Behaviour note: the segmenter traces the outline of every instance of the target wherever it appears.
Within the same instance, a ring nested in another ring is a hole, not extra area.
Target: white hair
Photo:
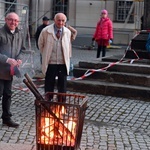
[[[54,20],[56,20],[59,15],[61,15],[65,17],[65,23],[67,20],[67,18],[65,14],[63,13],[57,13],[56,15],[55,13]]]

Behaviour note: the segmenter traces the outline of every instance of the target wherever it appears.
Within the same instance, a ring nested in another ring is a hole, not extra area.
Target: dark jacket
[[[43,24],[39,26],[36,31],[35,35],[36,45],[39,50],[38,45],[38,41],[40,34],[43,29],[44,28],[48,25]]]
[[[17,27],[13,35],[12,33],[11,33],[6,24],[1,28],[0,29],[0,79],[9,80],[13,77],[10,74],[10,65],[5,61],[9,58],[20,59],[20,58],[22,54],[22,50],[25,50],[24,42],[21,30],[20,31]]]

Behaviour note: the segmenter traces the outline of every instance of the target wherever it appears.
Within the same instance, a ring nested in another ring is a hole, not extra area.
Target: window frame
[[[131,9],[134,2],[132,1],[116,1],[115,4],[115,9],[116,7],[115,11],[115,15],[116,13],[114,20],[114,22],[123,23],[125,22],[127,17],[128,17],[130,10]],[[133,9],[130,16],[129,15],[129,19],[127,23],[134,23],[134,7]]]
[[[53,0],[52,4],[53,2],[52,7],[53,5],[52,12],[52,20],[54,18],[55,14],[60,12],[64,13],[67,17],[68,20],[69,3],[69,0]]]
[[[16,10],[16,5],[17,1],[16,3],[17,0],[13,1],[15,0],[5,0],[6,4],[5,2],[5,7],[4,11],[8,13],[13,12],[17,11]]]

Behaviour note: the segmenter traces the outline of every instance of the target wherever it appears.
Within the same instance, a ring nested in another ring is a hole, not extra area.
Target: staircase
[[[123,63],[119,63],[112,66],[108,67],[107,71],[103,71],[95,72],[89,76],[85,77],[84,76],[82,80],[72,80],[68,81],[67,86],[68,89],[78,92],[82,92],[95,94],[99,94],[118,97],[137,99],[146,101],[150,101],[150,60],[148,59],[143,59],[133,62],[131,65],[129,62]],[[112,56],[103,58],[102,60],[98,59],[86,62],[87,61],[81,61],[75,66],[73,71],[74,75],[75,78],[82,77],[85,72],[89,69],[99,69],[108,66],[110,63],[119,61],[122,57],[123,56],[115,55],[117,56]],[[123,59],[127,61],[132,59],[128,58],[124,57],[126,58]]]

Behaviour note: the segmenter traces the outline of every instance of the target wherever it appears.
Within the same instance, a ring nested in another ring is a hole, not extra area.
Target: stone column
[[[150,0],[144,0],[144,10],[143,23],[143,29],[145,30],[150,29]]]

